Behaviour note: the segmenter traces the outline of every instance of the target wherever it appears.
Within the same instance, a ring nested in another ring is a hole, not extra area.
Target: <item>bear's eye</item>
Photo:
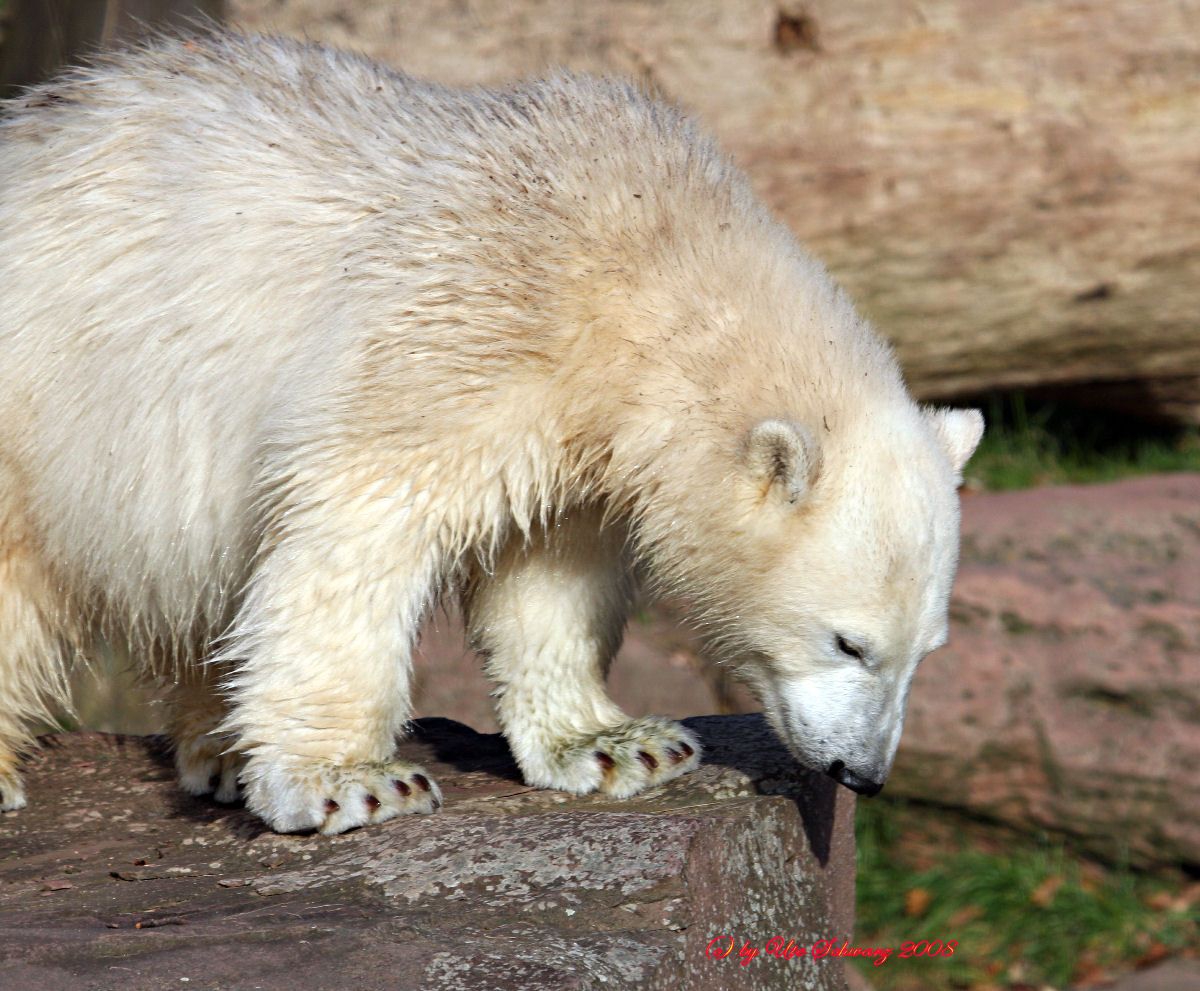
[[[865,653],[863,649],[857,645],[847,640],[844,636],[838,635],[835,641],[838,650],[843,654],[860,661],[864,659]]]

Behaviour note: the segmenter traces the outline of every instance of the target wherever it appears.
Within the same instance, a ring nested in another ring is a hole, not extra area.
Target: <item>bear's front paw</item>
[[[269,759],[259,755],[248,762],[242,777],[248,807],[277,832],[288,833],[317,829],[321,834],[331,835],[368,824],[379,823],[403,814],[426,814],[437,810],[442,804],[440,789],[419,765],[397,760],[339,765],[327,762],[307,761],[292,757]]]
[[[621,799],[670,780],[696,768],[700,763],[701,747],[694,734],[678,723],[657,717],[648,717],[622,723],[599,732],[565,740],[547,749],[537,768],[531,768],[525,776],[530,784],[582,794],[599,791]]]

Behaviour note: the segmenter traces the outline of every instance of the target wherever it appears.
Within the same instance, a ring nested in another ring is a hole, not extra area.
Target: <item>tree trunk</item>
[[[696,112],[749,171],[761,193],[827,264],[897,348],[916,393],[931,400],[1012,387],[1074,387],[1145,414],[1200,422],[1200,194],[1200,0],[1084,0],[1066,5],[1034,0],[928,0],[882,4],[872,0],[817,0],[780,6],[758,0],[512,0],[503,4],[460,0],[364,0],[348,8],[340,0],[229,0],[238,22],[353,46],[416,73],[450,82],[497,82],[562,66],[636,75]]]
[[[120,41],[134,40],[164,26],[179,25],[198,17],[220,18],[224,11],[224,0],[8,0],[4,5],[3,31],[0,43],[0,96],[12,95],[19,88],[36,83],[48,77],[64,63],[72,63],[101,47]]]

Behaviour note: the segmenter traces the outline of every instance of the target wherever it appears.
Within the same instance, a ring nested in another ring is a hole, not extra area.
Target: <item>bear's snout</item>
[[[843,761],[835,760],[829,767],[826,773],[840,783],[859,794],[870,797],[879,793],[884,786],[884,781],[875,781],[862,776],[847,768]]]

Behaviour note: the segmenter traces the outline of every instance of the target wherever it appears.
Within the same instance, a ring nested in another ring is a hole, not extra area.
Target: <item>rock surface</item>
[[[1200,986],[1200,961],[1193,959],[1176,959],[1143,971],[1128,975],[1108,986],[1106,991],[1196,991]]]
[[[748,967],[704,956],[708,940],[723,933],[760,943],[778,933],[804,944],[851,933],[853,905],[853,795],[824,778],[799,771],[756,716],[690,719],[706,747],[706,764],[695,773],[627,803],[527,789],[520,783],[503,742],[447,720],[423,720],[403,752],[426,763],[441,782],[447,802],[436,816],[407,818],[333,838],[274,835],[244,811],[185,797],[176,790],[160,740],[89,733],[52,736],[27,768],[31,807],[0,817],[0,986],[28,991],[115,989],[386,989],[604,989],[845,988],[839,962],[801,958],[785,961],[761,956]]]
[[[888,785],[888,792],[965,808],[1023,828],[1042,827],[1071,835],[1081,845],[1105,857],[1143,863],[1200,863],[1200,474],[1141,478],[1102,486],[1052,488],[971,497],[964,501],[962,564],[953,596],[951,644],[926,659],[914,684],[901,752]]]
[[[813,249],[895,344],[914,387],[925,399],[1029,385],[1075,387],[1128,409],[1181,419],[1200,420],[1200,330],[1193,291],[1200,273],[1200,197],[1194,196],[1200,150],[1200,0],[1085,0],[1063,5],[1034,0],[929,0],[881,5],[875,0],[612,0],[510,0],[501,4],[471,0],[228,0],[235,23],[353,47],[418,74],[453,83],[497,83],[559,66],[639,77],[696,113],[743,165],[766,200]]]

